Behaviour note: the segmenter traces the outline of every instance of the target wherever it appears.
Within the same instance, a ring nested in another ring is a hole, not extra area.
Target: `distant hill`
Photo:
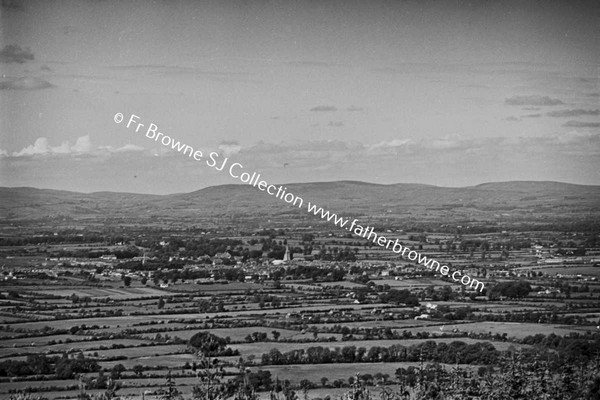
[[[343,216],[413,220],[434,220],[459,219],[486,220],[498,218],[519,218],[525,216],[553,215],[558,218],[573,218],[598,217],[600,210],[600,186],[579,185],[556,182],[532,182],[522,181],[487,183],[475,186],[455,188],[416,184],[400,184],[384,185],[353,181],[301,183],[283,184],[287,191],[305,200],[302,210],[248,185],[229,185],[215,186],[188,193],[167,195],[154,195],[108,192],[84,193],[23,187],[17,188],[0,188],[0,221],[4,222],[65,217],[76,220],[167,217],[189,222],[198,218],[226,216],[268,216],[272,218],[317,218],[306,213],[306,205],[310,202]]]

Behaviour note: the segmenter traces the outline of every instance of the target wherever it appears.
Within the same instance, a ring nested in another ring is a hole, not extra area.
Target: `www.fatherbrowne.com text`
[[[200,150],[179,141],[159,131],[157,125],[153,123],[147,125],[141,122],[139,116],[131,114],[126,124],[126,128],[135,130],[136,133],[142,133],[147,138],[179,152],[188,157],[200,162],[204,161],[206,165],[220,172],[227,171],[231,177],[251,186],[255,187],[269,195],[274,196],[298,208],[306,207],[306,211],[356,235],[372,241],[376,245],[389,249],[403,257],[426,267],[430,270],[437,272],[444,276],[450,276],[453,280],[480,292],[484,291],[484,284],[458,270],[451,272],[450,267],[441,264],[437,261],[405,246],[396,239],[389,239],[376,233],[373,227],[360,225],[357,219],[350,220],[317,206],[288,191],[286,186],[278,185],[273,185],[262,179],[260,173],[246,171],[241,163],[230,161],[228,157],[223,158],[219,152],[211,152],[206,155]],[[118,124],[124,122],[124,114],[116,113],[113,120]]]

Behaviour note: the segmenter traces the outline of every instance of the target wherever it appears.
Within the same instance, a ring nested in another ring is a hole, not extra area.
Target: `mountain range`
[[[456,188],[417,184],[396,184],[386,185],[352,181],[301,183],[284,184],[286,191],[303,199],[303,207],[299,208],[248,185],[225,185],[209,187],[188,193],[158,195],[112,192],[84,193],[26,187],[0,187],[0,223],[14,223],[18,221],[63,218],[75,220],[102,220],[114,218],[167,218],[189,222],[208,217],[253,217],[319,219],[306,210],[309,203],[346,217],[355,217],[420,220],[442,220],[451,219],[484,220],[530,218],[598,218],[600,210],[600,186],[579,185],[558,182],[520,181],[486,183],[474,186]]]

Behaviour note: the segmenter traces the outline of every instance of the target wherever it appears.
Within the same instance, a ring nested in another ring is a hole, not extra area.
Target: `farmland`
[[[554,228],[545,215],[529,214],[526,229],[521,221],[506,221],[501,230],[496,212],[482,213],[469,229],[457,215],[450,217],[426,211],[420,224],[404,217],[368,220],[383,233],[482,282],[486,289],[477,291],[361,238],[315,221],[309,226],[302,216],[273,216],[265,227],[260,216],[263,209],[256,204],[252,215],[244,214],[211,226],[216,217],[210,209],[189,224],[177,224],[164,214],[150,225],[107,214],[106,220],[84,214],[58,223],[39,216],[7,222],[2,228],[0,302],[0,400],[26,392],[50,399],[70,399],[107,394],[154,399],[163,396],[170,380],[185,397],[203,382],[203,373],[215,368],[222,383],[249,382],[259,398],[267,399],[271,390],[289,390],[314,398],[336,397],[351,390],[407,390],[416,395],[425,378],[442,386],[444,382],[505,379],[507,368],[527,368],[534,375],[539,364],[555,375],[570,373],[563,366],[593,364],[600,339],[600,268],[597,263],[600,247],[597,226],[589,227],[582,216],[577,225],[567,229],[561,221]],[[573,209],[587,217],[591,203],[582,202]],[[153,196],[147,207],[160,207],[160,200]],[[431,223],[433,217],[448,218],[440,225]],[[186,204],[197,201],[188,196],[181,200]]]

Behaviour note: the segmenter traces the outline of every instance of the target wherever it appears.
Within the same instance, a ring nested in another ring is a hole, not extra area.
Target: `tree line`
[[[481,342],[470,344],[460,341],[454,341],[450,343],[438,342],[431,340],[425,342],[409,346],[397,344],[388,347],[382,346],[373,346],[369,348],[352,346],[337,347],[332,350],[328,347],[318,346],[288,351],[283,353],[276,348],[271,349],[268,353],[264,353],[261,357],[261,365],[319,364],[338,363],[402,362],[414,362],[425,360],[430,362],[451,363],[460,362],[464,364],[492,364],[498,360],[500,353],[490,342]]]

